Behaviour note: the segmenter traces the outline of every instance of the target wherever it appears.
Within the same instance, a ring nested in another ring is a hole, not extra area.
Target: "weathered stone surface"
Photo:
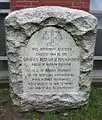
[[[43,111],[64,108],[72,108],[80,106],[86,104],[88,101],[90,91],[91,81],[91,75],[93,63],[94,49],[96,37],[96,29],[97,19],[92,15],[86,12],[79,10],[72,9],[61,7],[46,6],[44,7],[32,8],[24,9],[10,13],[5,20],[6,41],[8,60],[10,81],[11,95],[14,105],[18,106],[24,111],[31,110],[29,109],[34,109],[39,111]],[[41,74],[46,74],[42,78]],[[46,85],[43,80],[47,81]],[[37,82],[40,81],[40,86]],[[65,75],[59,75],[63,73]],[[38,88],[42,86],[39,90]],[[59,81],[56,83],[55,81]]]

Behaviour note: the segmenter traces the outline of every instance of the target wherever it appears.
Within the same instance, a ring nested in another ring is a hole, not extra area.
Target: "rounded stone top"
[[[84,18],[87,23],[90,24],[90,27],[96,27],[97,21],[96,17],[90,14],[89,13],[82,10],[73,9],[65,7],[55,6],[43,6],[39,7],[33,8],[28,8],[14,11],[9,14],[5,19],[6,22],[5,23],[7,22],[8,24],[8,22],[12,24],[13,25],[15,25],[11,23],[16,21],[19,24],[24,24],[28,22],[30,23],[31,22],[40,24],[38,23],[40,23],[46,19],[50,18],[54,18],[58,19],[57,18],[66,23],[70,22],[76,19],[82,19]]]

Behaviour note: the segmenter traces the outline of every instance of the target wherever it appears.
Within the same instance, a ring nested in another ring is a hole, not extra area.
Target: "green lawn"
[[[89,104],[79,108],[80,109],[67,110],[59,112],[48,112],[44,113],[32,112],[24,114],[23,113],[24,119],[19,119],[22,120],[102,120],[102,88],[98,88],[92,87],[91,93],[89,101]],[[0,92],[0,108],[4,109],[3,108],[4,105],[5,107],[5,104],[9,101],[10,101],[8,90],[9,89],[1,89]]]

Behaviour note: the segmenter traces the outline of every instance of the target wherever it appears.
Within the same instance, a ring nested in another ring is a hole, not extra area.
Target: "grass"
[[[56,111],[43,113],[35,112],[30,112],[24,115],[25,116],[25,120],[102,120],[102,88],[99,89],[99,88],[92,87],[91,93],[89,101],[89,104],[79,108],[80,109],[65,110],[67,111],[55,112]],[[10,100],[9,94],[8,93],[8,89],[0,89],[0,108],[4,106],[4,104]]]

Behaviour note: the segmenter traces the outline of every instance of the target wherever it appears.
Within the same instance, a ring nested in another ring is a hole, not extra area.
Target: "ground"
[[[91,93],[89,101],[89,104],[79,108],[79,109],[68,110],[64,110],[59,112],[55,111],[51,112],[41,113],[32,111],[28,113],[20,113],[18,108],[14,107],[12,107],[11,102],[11,100],[9,94],[9,90],[7,89],[0,89],[0,120],[102,120],[102,88],[100,88],[92,87]]]

